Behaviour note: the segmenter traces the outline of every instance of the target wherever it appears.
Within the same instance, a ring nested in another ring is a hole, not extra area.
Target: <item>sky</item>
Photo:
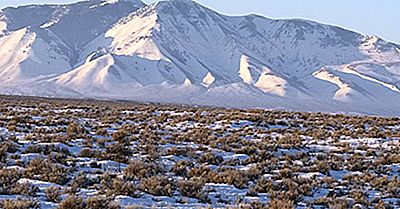
[[[259,14],[271,18],[297,18],[306,19],[339,26],[368,35],[377,35],[389,41],[400,43],[400,0],[195,0],[198,2],[219,12],[230,15]],[[69,3],[77,0],[0,0],[0,7],[37,3]],[[151,0],[143,0],[148,3],[156,2]]]

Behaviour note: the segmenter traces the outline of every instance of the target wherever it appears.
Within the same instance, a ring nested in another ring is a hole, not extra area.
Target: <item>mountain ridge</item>
[[[73,4],[53,6],[26,6],[23,10],[34,10],[39,17],[28,20],[18,16],[18,8],[0,10],[0,29],[4,33],[0,38],[0,52],[9,53],[6,57],[18,57],[22,52],[16,48],[7,52],[3,49],[8,40],[18,40],[11,43],[17,45],[21,43],[13,32],[21,30],[31,31],[42,43],[43,47],[27,48],[28,54],[17,60],[0,63],[0,76],[19,71],[28,72],[31,77],[27,81],[17,76],[8,82],[0,81],[1,93],[55,96],[60,97],[83,97],[133,100],[249,108],[281,108],[294,110],[340,112],[354,112],[384,115],[400,115],[400,46],[394,43],[388,42],[376,36],[367,36],[338,27],[307,20],[276,20],[256,15],[236,16],[222,15],[191,0],[162,1],[148,5],[140,1],[114,0],[110,1],[91,0]],[[33,41],[31,46],[39,46],[39,41]],[[77,21],[76,14],[85,19]],[[24,65],[27,60],[33,64]]]

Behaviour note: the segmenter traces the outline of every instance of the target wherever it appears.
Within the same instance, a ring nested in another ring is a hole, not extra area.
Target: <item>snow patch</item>
[[[6,31],[7,29],[7,23],[4,21],[0,21],[0,32]]]
[[[169,59],[164,56],[155,42],[150,38],[152,35],[152,31],[157,25],[157,20],[158,18],[156,14],[140,18],[135,16],[132,17],[130,16],[120,22],[105,34],[106,38],[112,38],[112,42],[111,47],[113,49],[113,53],[117,55],[125,55],[130,56],[137,55],[143,58],[151,60],[162,60],[169,61]]]
[[[356,75],[366,80],[374,82],[379,84],[389,89],[398,93],[400,93],[400,89],[396,87],[396,86],[392,84],[386,83],[377,79],[364,75],[360,73],[348,66],[341,68],[341,71],[347,73]]]
[[[186,78],[183,84],[185,85],[183,86],[188,86],[192,85],[192,83],[190,79]]]
[[[210,87],[214,82],[216,80],[214,76],[209,72],[207,74],[203,79],[203,85],[206,87]]]
[[[253,79],[250,71],[251,67],[252,67],[249,62],[249,58],[246,56],[242,56],[240,62],[240,67],[239,74],[242,79],[244,83],[251,84],[253,83]]]
[[[111,91],[114,89],[119,89],[124,87],[123,84],[129,83],[131,88],[136,88],[142,86],[141,84],[134,80],[122,70],[119,66],[115,65],[115,60],[112,55],[107,54],[89,62],[82,66],[71,71],[56,78],[55,81],[58,85],[72,87],[75,89],[85,92],[92,91],[97,92],[101,92],[107,89]]]
[[[336,100],[345,101],[349,99],[349,96],[353,91],[349,84],[344,83],[339,77],[334,75],[330,73],[326,70],[319,70],[321,71],[314,72],[313,75],[314,77],[331,83],[337,85],[338,89],[339,88],[336,92],[333,98]]]
[[[255,85],[257,87],[263,91],[267,93],[277,95],[282,97],[285,96],[286,92],[286,88],[287,81],[282,78],[278,76],[266,73],[263,73],[259,78]]]

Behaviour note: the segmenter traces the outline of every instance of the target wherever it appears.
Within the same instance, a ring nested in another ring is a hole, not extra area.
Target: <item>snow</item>
[[[205,87],[210,87],[215,81],[216,80],[214,76],[209,72],[207,74],[203,79],[203,83]]]
[[[0,32],[7,30],[7,23],[4,21],[0,21]]]
[[[45,29],[50,27],[58,23],[59,23],[63,16],[68,14],[70,10],[69,8],[60,7],[62,8],[54,13],[57,14],[53,16],[50,21],[49,21],[45,23],[40,26],[41,29]]]
[[[283,97],[286,93],[286,89],[285,89],[287,82],[287,81],[275,75],[264,73],[259,78],[256,84],[254,85],[256,86],[265,92]]]
[[[58,54],[55,48],[51,46],[43,40],[37,37],[37,34],[32,32],[27,29],[22,29],[11,33],[0,39],[0,48],[8,50],[0,51],[0,55],[2,58],[0,62],[0,81],[6,83],[11,82],[14,84],[22,81],[21,80],[37,78],[41,76],[49,76],[66,72],[71,67],[63,55]]]
[[[27,178],[22,178],[17,182],[20,183],[29,183],[34,185],[38,187],[41,191],[45,191],[46,189],[46,188],[54,186],[58,186],[59,188],[59,185],[52,183],[36,180],[26,179]]]
[[[249,58],[245,56],[242,56],[240,63],[240,67],[239,74],[243,81],[244,82],[248,84],[252,84],[253,83],[253,79],[250,70],[251,66],[248,60]]]
[[[106,55],[102,56],[95,60],[91,61],[80,67],[74,70],[60,76],[56,78],[56,83],[60,85],[73,86],[81,90],[88,91],[96,91],[106,88],[110,89],[113,88],[113,85],[120,85],[125,82],[125,83],[129,83],[132,87],[137,87],[141,85],[136,82],[127,75],[121,69],[114,65],[115,61],[111,54]]]
[[[106,33],[105,36],[107,38],[112,38],[113,40],[111,48],[115,50],[115,55],[128,55],[126,56],[138,55],[142,58],[145,58],[151,60],[168,60],[160,51],[160,50],[154,42],[153,40],[144,38],[150,36],[151,36],[152,30],[157,24],[157,15],[152,15],[145,17],[136,17],[138,16],[128,17],[125,21],[125,19],[120,23]]]
[[[273,112],[269,121],[257,122],[245,118],[259,115],[259,112],[227,110],[210,108],[191,108],[155,106],[149,105],[130,106],[125,103],[120,107],[112,105],[110,110],[117,116],[118,120],[110,120],[106,117],[92,115],[100,109],[91,105],[96,103],[101,108],[109,107],[95,102],[85,105],[81,103],[74,105],[60,103],[49,109],[46,104],[54,100],[43,100],[43,105],[36,107],[13,106],[15,97],[5,105],[2,117],[3,121],[15,120],[21,114],[32,120],[21,122],[17,133],[11,132],[5,128],[0,128],[0,136],[19,135],[19,140],[15,142],[16,152],[7,156],[6,168],[24,170],[30,160],[40,158],[48,160],[53,153],[42,152],[23,154],[36,151],[26,149],[30,146],[53,146],[70,151],[65,166],[71,168],[71,178],[81,175],[96,179],[105,172],[115,174],[124,179],[123,170],[127,167],[127,163],[120,163],[108,157],[79,157],[82,149],[89,149],[103,151],[108,149],[99,145],[99,141],[93,139],[91,146],[85,143],[87,139],[99,137],[94,133],[102,126],[111,133],[118,130],[152,124],[162,115],[168,115],[168,120],[158,123],[159,127],[155,130],[163,140],[157,142],[157,147],[162,150],[160,158],[157,163],[165,169],[165,175],[177,182],[183,178],[170,172],[171,168],[176,162],[196,158],[209,151],[223,158],[224,164],[209,166],[214,170],[234,169],[238,171],[250,171],[258,165],[265,166],[265,161],[255,162],[257,154],[243,154],[240,147],[259,147],[259,151],[269,144],[285,133],[301,133],[301,146],[295,145],[285,148],[277,147],[275,151],[271,149],[269,153],[273,156],[270,169],[263,171],[262,176],[276,183],[284,181],[280,176],[280,171],[288,166],[293,166],[293,180],[307,179],[321,182],[317,184],[312,183],[313,189],[311,194],[302,196],[297,203],[300,208],[315,199],[337,193],[333,190],[349,191],[360,186],[368,193],[370,202],[376,197],[388,197],[382,190],[360,182],[347,183],[348,176],[369,174],[375,177],[399,178],[400,163],[380,162],[387,152],[394,156],[399,146],[399,139],[393,136],[400,127],[391,119],[384,119],[377,125],[361,121],[370,121],[375,118],[339,116],[339,120],[329,126],[323,126],[324,119],[333,115],[310,115],[306,113],[283,113]],[[243,188],[212,181],[207,183],[204,189],[211,202],[203,204],[199,199],[185,197],[176,189],[172,197],[154,196],[139,190],[141,197],[114,196],[124,206],[137,204],[143,207],[197,208],[201,207],[224,208],[234,204],[247,203],[254,201],[268,202],[270,197],[262,192],[254,196],[249,194],[249,188],[255,185],[256,181],[252,180]],[[44,128],[50,128],[49,136],[56,134],[65,134],[65,126],[49,126],[39,121],[48,118],[59,118],[54,121],[76,122],[88,129],[88,135],[82,138],[74,138],[62,143],[41,141],[44,137],[32,140],[25,136]],[[188,133],[199,128],[204,128],[218,134],[217,139],[227,139],[235,133],[239,133],[240,144],[232,143],[232,148],[198,143],[196,138],[176,142],[173,133]],[[384,138],[354,138],[347,135],[339,136],[339,140],[328,137],[314,138],[312,130],[318,128],[340,134],[346,128],[352,129],[360,123],[364,129],[361,133],[366,134],[373,128],[381,128],[383,132],[393,134]],[[59,185],[44,181],[40,175],[21,178],[18,182],[34,184],[40,190],[34,198],[40,201],[43,208],[55,208],[59,205],[47,202],[44,191],[49,187],[54,186],[61,187],[65,192],[71,184]],[[316,162],[325,162],[318,157],[330,156],[332,161],[337,158],[338,164],[327,173],[318,171]],[[350,165],[358,164],[348,159],[353,156],[362,157],[362,161],[373,166],[353,173]],[[81,188],[77,194],[85,198],[99,194],[98,189],[103,187],[91,186],[87,189]],[[194,149],[197,155],[191,157],[167,152],[169,148],[185,149]],[[195,121],[179,120],[183,117],[190,117],[199,114],[203,116],[211,115],[207,121],[194,119]],[[146,159],[148,155],[137,151],[129,156],[129,160]],[[130,149],[137,150],[141,143],[132,139]],[[326,176],[335,179],[333,184],[324,184]],[[18,196],[0,195],[0,199],[5,198],[14,199]],[[114,144],[108,135],[106,145]],[[351,148],[343,152],[344,143]],[[367,156],[365,149],[375,154]],[[208,163],[197,164],[195,166],[208,166]],[[299,116],[308,116],[313,118],[303,119]],[[67,113],[77,113],[71,118]],[[97,58],[108,58],[107,54]],[[353,119],[358,122],[347,123]],[[228,115],[236,119],[228,119]],[[271,113],[265,110],[265,115]],[[133,133],[130,137],[137,136]]]
[[[400,93],[400,90],[395,85],[386,83],[370,77],[362,74],[348,67],[344,67],[342,70],[343,72],[356,75],[366,80],[367,80],[378,83],[387,88],[398,93]]]
[[[151,102],[159,102],[246,108],[267,108],[307,111],[341,112],[399,116],[400,102],[400,56],[398,47],[376,36],[366,36],[336,27],[303,20],[274,20],[255,15],[231,17],[219,14],[192,1],[163,1],[149,5],[133,0],[84,1],[68,5],[34,7],[30,8],[34,18],[29,20],[20,16],[20,13],[6,9],[0,24],[0,30],[10,29],[0,40],[0,93],[24,95],[110,99],[124,99]],[[19,23],[8,20],[23,18]],[[78,13],[82,15],[79,20],[74,16]]]
[[[351,94],[353,90],[352,89],[349,84],[344,83],[341,79],[341,78],[332,74],[327,71],[323,70],[322,70],[314,73],[313,72],[313,76],[317,78],[322,80],[327,81],[334,84],[338,86],[339,89],[335,92],[334,99],[338,100],[345,101],[348,99],[349,94]]]
[[[102,0],[100,4],[98,5],[93,5],[89,8],[93,9],[97,7],[101,7],[109,5],[116,4],[122,1],[132,3],[132,4],[140,6],[144,4],[141,1],[137,0]]]

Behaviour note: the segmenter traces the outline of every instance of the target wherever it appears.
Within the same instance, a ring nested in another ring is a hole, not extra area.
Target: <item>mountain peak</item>
[[[183,3],[197,4],[195,1],[191,0],[161,0],[156,3],[161,4],[167,2]]]
[[[155,3],[157,8],[159,9],[163,8],[167,9],[173,7],[183,12],[189,13],[192,8],[205,8],[204,6],[192,0],[162,0]],[[185,11],[185,9],[188,10],[190,11]]]
[[[129,3],[135,6],[137,6],[141,7],[145,5],[141,0],[89,0],[89,2],[94,4],[91,8],[96,5],[97,6],[102,6],[114,4],[123,2],[125,3]]]
[[[2,19],[4,19],[8,30],[13,31],[25,28],[29,28],[37,33],[46,35],[43,39],[48,39],[46,34],[50,33],[56,36],[73,51],[79,51],[83,47],[108,29],[122,18],[130,14],[145,5],[139,0],[88,0],[65,5],[51,6],[23,7],[4,10]]]

